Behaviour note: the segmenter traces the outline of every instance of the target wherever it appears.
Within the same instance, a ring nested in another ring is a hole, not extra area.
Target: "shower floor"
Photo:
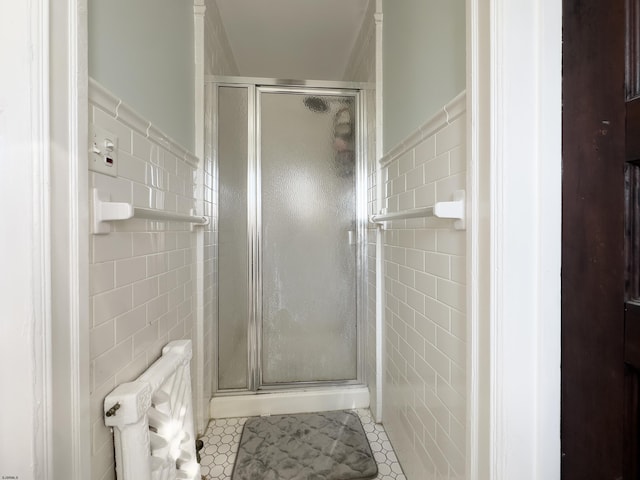
[[[201,452],[201,470],[203,478],[207,480],[229,480],[233,469],[234,462],[244,423],[247,418],[217,419],[211,420],[205,434],[202,438],[205,446]],[[379,473],[375,480],[406,480],[399,463],[382,425],[374,423],[369,409],[355,409],[362,423],[378,466]]]

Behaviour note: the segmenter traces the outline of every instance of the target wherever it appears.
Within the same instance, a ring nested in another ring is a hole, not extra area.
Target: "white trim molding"
[[[33,172],[33,223],[33,261],[32,265],[33,291],[33,308],[35,320],[33,357],[36,361],[36,368],[33,381],[36,388],[35,397],[42,399],[36,405],[34,412],[37,430],[34,436],[34,441],[36,456],[36,478],[53,479],[53,451],[52,358],[51,289],[50,198],[50,154],[48,146],[49,136],[49,56],[48,52],[49,26],[49,5],[45,2],[32,2],[31,7],[33,68],[31,80],[32,158]]]
[[[561,240],[561,4],[555,0],[534,2],[503,0],[467,0],[468,57],[469,147],[468,189],[469,193],[468,274],[474,288],[469,294],[471,318],[469,329],[469,426],[467,476],[470,480],[487,479],[555,480],[560,478],[560,262]]]
[[[0,477],[54,480],[53,461],[54,457],[51,350],[52,345],[50,284],[51,258],[49,226],[49,47],[49,2],[42,0],[28,2],[4,2],[0,7],[0,29],[3,33],[3,41],[0,45],[0,56],[3,60],[3,68],[11,73],[0,78],[0,207],[4,229],[0,237],[0,263],[4,269],[0,281],[0,302],[2,309],[0,320],[0,376],[3,382],[2,414],[0,418]]]
[[[485,106],[488,86],[488,68],[480,70],[479,66],[488,64],[488,35],[484,29],[488,27],[486,19],[482,14],[483,8],[487,11],[488,3],[478,0],[467,0],[466,11],[467,51],[467,78],[466,82],[467,116],[467,234],[466,266],[468,315],[467,320],[467,361],[466,476],[468,480],[488,479],[488,442],[479,439],[486,439],[490,430],[486,404],[489,395],[480,389],[488,385],[488,343],[479,335],[488,329],[488,282],[484,280],[490,277],[485,255],[480,257],[479,252],[487,250],[490,242],[488,230],[488,217],[485,212],[480,216],[480,199],[488,199],[488,194],[479,188],[488,186],[487,178],[488,168],[481,168],[481,162],[489,158],[486,139],[488,135],[488,112]]]
[[[49,79],[50,91],[50,151],[52,168],[50,174],[51,264],[52,334],[53,426],[55,434],[53,445],[53,478],[83,480],[91,477],[89,395],[89,289],[88,259],[89,255],[88,166],[88,55],[87,0],[67,0],[59,2],[49,2],[50,56],[57,60],[50,63]]]
[[[196,194],[196,210],[199,215],[205,215],[204,207],[205,169],[204,157],[205,135],[205,87],[204,83],[205,67],[205,44],[206,12],[207,8],[204,0],[194,0],[194,46],[195,84],[194,88],[195,96],[195,155],[199,160],[198,164]],[[205,354],[204,303],[204,283],[205,269],[204,240],[205,232],[200,228],[196,234],[196,316],[194,346],[194,364],[195,376],[194,395],[195,399],[194,408],[196,433],[204,433],[209,419],[208,410],[208,400],[204,396],[204,382],[211,381],[205,374]]]
[[[384,233],[380,227],[376,231],[376,318],[375,329],[376,335],[375,342],[376,374],[375,410],[372,414],[377,423],[384,422],[382,413],[384,398],[383,384],[384,380],[384,359],[385,355],[384,344],[385,340],[384,321],[385,302],[384,297],[385,288],[384,261]],[[384,155],[383,133],[383,0],[376,0],[376,8],[374,16],[375,28],[375,113],[376,143],[375,147],[376,171],[376,211],[380,212],[384,206],[383,197],[384,191],[382,169],[378,162]]]
[[[449,125],[466,112],[466,92],[463,91],[446,104],[421,126],[383,156],[379,160],[380,167],[384,167],[396,160],[407,152],[413,149],[425,139],[432,136]]]
[[[562,54],[562,2],[546,0],[539,6],[536,17],[538,33],[534,62],[538,65],[538,81],[536,126],[538,133],[537,143],[538,147],[538,172],[536,197],[538,202],[537,235],[538,261],[536,266],[537,274],[537,325],[535,378],[538,390],[536,445],[536,478],[555,480],[560,478],[561,466],[560,425],[561,370],[560,366],[561,340],[561,240],[562,218],[561,209],[562,187],[562,114],[561,110],[562,98],[561,76]]]
[[[89,95],[90,103],[98,108],[131,128],[139,134],[153,142],[159,146],[168,150],[179,158],[184,160],[189,164],[193,166],[198,166],[199,162],[199,158],[187,150],[182,146],[139,114],[130,106],[122,101],[93,78],[89,78]]]

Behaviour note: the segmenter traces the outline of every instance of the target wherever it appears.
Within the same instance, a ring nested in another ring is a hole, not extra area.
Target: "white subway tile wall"
[[[190,225],[182,222],[162,222],[134,219],[112,223],[112,233],[105,235],[90,235],[90,351],[92,447],[92,480],[115,479],[112,434],[103,424],[103,399],[116,385],[133,380],[160,356],[161,349],[168,341],[194,338],[196,234],[191,232]],[[133,202],[136,206],[188,213],[196,206],[196,166],[172,152],[184,150],[176,145],[162,146],[126,125],[137,122],[126,122],[116,116],[116,112],[103,110],[105,102],[97,102],[90,92],[90,122],[118,135],[118,178],[89,172],[90,186],[109,192],[112,201]]]
[[[390,222],[385,233],[385,377],[383,409],[383,422],[406,475],[409,480],[463,479],[465,474],[466,356],[466,315],[465,232],[454,230],[452,221],[433,218]],[[431,205],[436,201],[451,201],[454,190],[465,188],[465,114],[452,120],[446,120],[434,129],[431,121],[431,134],[421,140],[415,140],[407,151],[381,161],[386,205],[389,212]]]

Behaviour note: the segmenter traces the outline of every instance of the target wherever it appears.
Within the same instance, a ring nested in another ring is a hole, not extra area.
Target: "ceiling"
[[[241,76],[248,76],[287,79],[342,80],[346,65],[363,21],[369,0],[216,0],[233,54]]]

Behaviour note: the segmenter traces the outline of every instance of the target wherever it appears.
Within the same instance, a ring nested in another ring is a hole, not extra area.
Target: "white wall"
[[[138,0],[134,2],[123,0],[89,0],[89,74],[177,142],[190,150],[194,151],[194,63],[193,2],[186,0]]]
[[[383,25],[384,127],[384,149],[386,153],[415,130],[448,101],[465,89],[466,70],[465,0],[383,0],[384,21]]]
[[[343,77],[343,81],[366,82],[375,82],[375,24],[374,17],[376,4],[374,0],[369,0],[366,13],[365,13],[361,27],[348,60]],[[375,119],[375,114],[371,116]]]
[[[195,331],[196,281],[196,233],[191,231],[189,225],[181,222],[161,222],[133,219],[112,224],[112,232],[106,235],[90,235],[90,324],[92,455],[92,479],[114,479],[112,435],[103,420],[103,399],[116,385],[133,380],[160,356],[161,349],[169,340],[194,339]],[[196,158],[178,145],[162,139],[162,133],[151,131],[152,135],[147,136],[148,121],[96,83],[90,90],[90,124],[99,126],[118,136],[118,178],[90,171],[89,185],[109,193],[113,202],[132,202],[135,206],[187,213],[196,206]]]
[[[204,53],[205,55],[205,75],[224,75],[231,76],[240,75],[226,34],[226,32],[215,0],[206,0]]]

